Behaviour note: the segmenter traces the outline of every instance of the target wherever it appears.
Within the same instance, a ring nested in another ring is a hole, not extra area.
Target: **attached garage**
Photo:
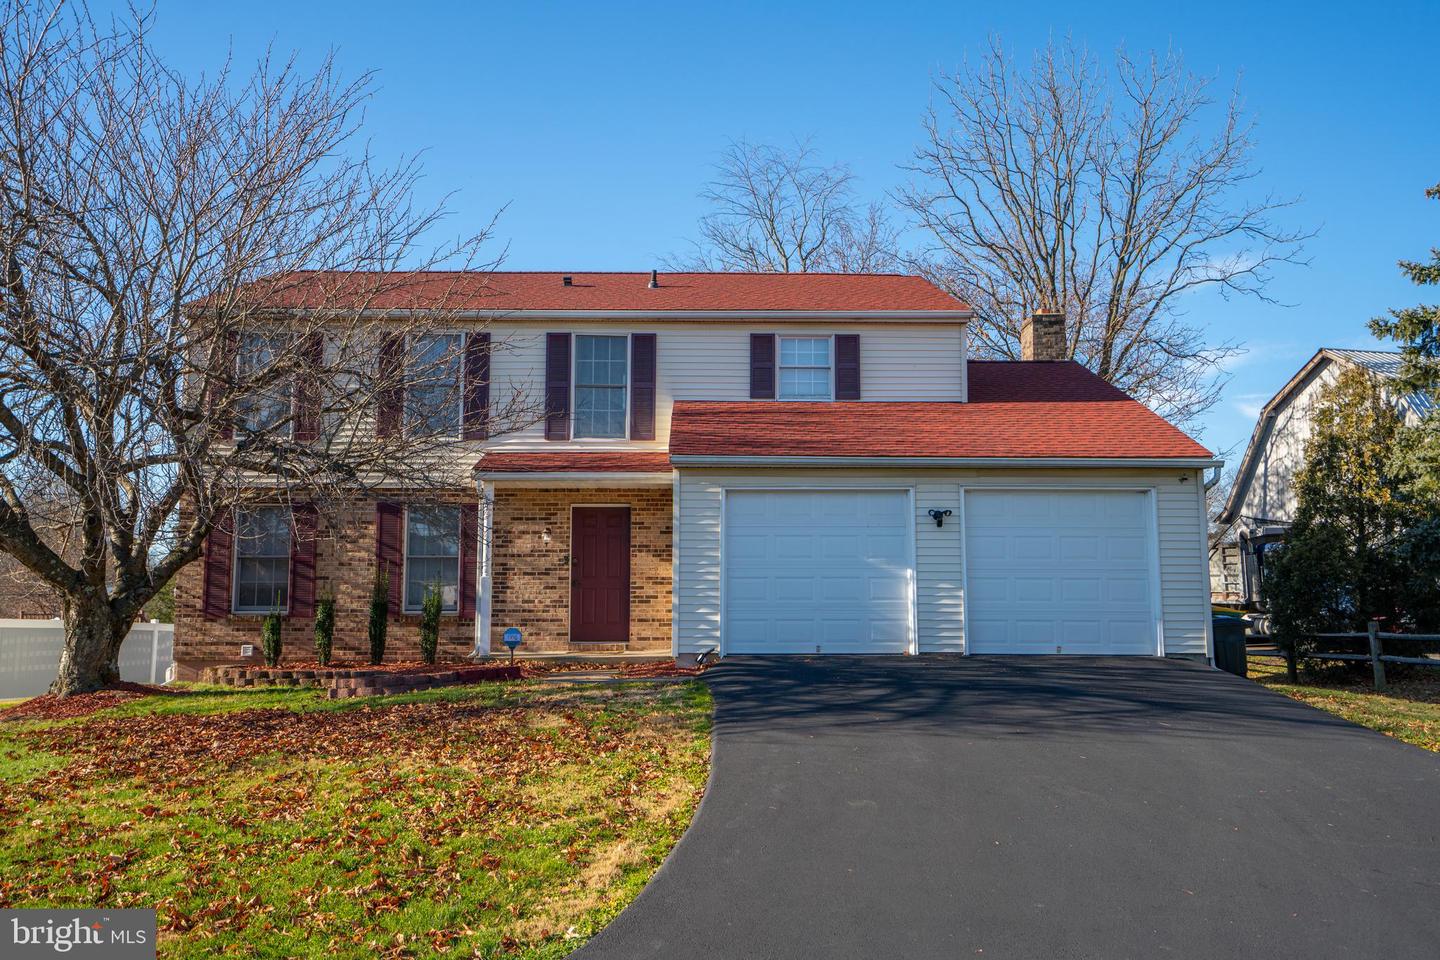
[[[1118,490],[968,490],[964,502],[966,636],[971,653],[1153,655],[1162,654],[1154,510],[1149,492]]]
[[[725,651],[732,654],[903,654],[914,650],[914,515],[908,489],[883,490],[731,490],[726,492],[723,514],[723,591]]]

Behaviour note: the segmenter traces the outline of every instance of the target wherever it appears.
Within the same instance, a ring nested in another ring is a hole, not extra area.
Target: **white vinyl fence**
[[[63,624],[56,620],[0,619],[0,700],[45,694],[55,677],[63,644]],[[118,662],[122,680],[146,683],[164,683],[173,659],[173,624],[136,623],[122,645]]]

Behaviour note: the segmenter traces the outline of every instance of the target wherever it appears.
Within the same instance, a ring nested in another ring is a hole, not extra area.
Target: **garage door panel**
[[[1101,538],[1097,536],[1063,536],[1058,538],[1059,546],[1059,559],[1067,561],[1091,561],[1100,559],[1102,547]]]
[[[971,491],[967,492],[965,510],[966,599],[971,653],[1040,653],[1153,654],[1157,651],[1152,564],[1153,537],[1148,519],[1149,500],[1143,493],[1124,491]]]
[[[913,580],[909,529],[913,523],[908,494],[903,491],[732,491],[727,492],[725,520],[725,649],[734,653],[894,653],[906,652],[911,646],[911,593]]]
[[[1013,580],[1014,588],[1014,600],[1018,603],[1050,602],[1055,599],[1055,584],[1053,580],[1048,578],[1018,577]]]
[[[1065,577],[1060,579],[1058,600],[1065,607],[1072,607],[1100,603],[1106,586],[1099,577]]]

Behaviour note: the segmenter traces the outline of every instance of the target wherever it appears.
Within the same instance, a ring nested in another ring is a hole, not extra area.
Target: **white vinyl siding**
[[[680,506],[676,530],[675,636],[677,653],[699,653],[719,645],[722,604],[722,506],[725,489],[911,486],[915,490],[916,609],[919,652],[963,652],[965,600],[960,581],[964,561],[962,489],[1038,484],[1089,488],[1154,489],[1164,650],[1169,655],[1207,656],[1208,585],[1205,581],[1204,515],[1197,490],[1203,476],[1196,469],[1084,469],[931,470],[920,473],[880,469],[844,471],[795,469],[756,471],[681,470],[679,485]],[[952,513],[938,529],[928,514],[929,509],[950,509]]]
[[[962,540],[957,534],[963,527],[958,483],[923,480],[916,483],[915,507],[917,571],[921,571],[917,591],[917,621],[920,652],[939,652],[960,653],[964,651],[964,630],[963,557]],[[931,509],[951,511],[951,516],[943,518],[943,525],[938,527],[929,513]]]
[[[580,335],[620,336],[636,332],[654,332],[657,337],[656,433],[655,441],[582,438],[545,442],[543,424],[537,423],[487,442],[486,447],[555,451],[569,445],[579,448],[602,445],[638,449],[665,449],[668,445],[673,404],[677,400],[748,401],[750,333],[806,337],[850,333],[860,335],[862,401],[961,401],[965,399],[965,352],[962,324],[816,322],[732,323],[723,321],[667,322],[645,323],[640,318],[630,325],[583,324],[572,321],[497,321],[492,324],[492,398],[523,397],[536,404],[544,397],[545,333],[567,331]]]

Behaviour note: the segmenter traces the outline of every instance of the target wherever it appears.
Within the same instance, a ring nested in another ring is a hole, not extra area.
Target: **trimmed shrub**
[[[317,599],[316,614],[314,628],[315,649],[317,662],[322,666],[327,666],[331,660],[335,619],[335,598],[332,590],[327,589]]]
[[[443,605],[441,590],[437,584],[432,584],[427,587],[422,603],[422,614],[420,626],[420,657],[426,664],[433,664],[436,660],[440,622]]]
[[[387,637],[389,606],[389,585],[387,571],[382,566],[377,570],[374,580],[370,602],[368,632],[371,663],[377,665],[383,662]]]
[[[279,613],[273,612],[266,616],[262,622],[262,653],[265,664],[269,667],[276,667],[281,659],[282,648],[281,629],[282,619]]]

